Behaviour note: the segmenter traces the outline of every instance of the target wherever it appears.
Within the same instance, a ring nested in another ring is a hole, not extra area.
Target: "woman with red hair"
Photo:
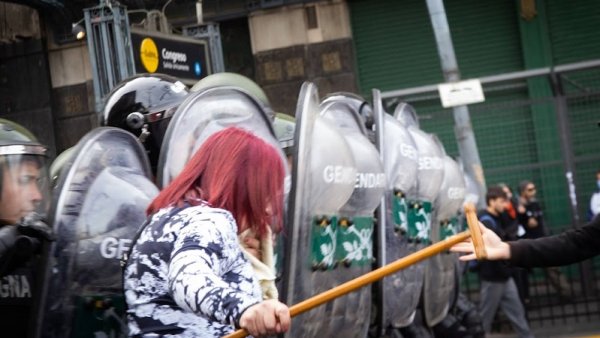
[[[133,247],[125,269],[124,286],[128,310],[128,323],[131,337],[219,337],[230,333],[237,328],[243,328],[253,335],[271,335],[287,331],[290,324],[289,308],[275,299],[266,300],[254,270],[238,241],[238,234],[248,231],[259,238],[270,237],[270,228],[278,232],[281,228],[283,201],[284,169],[282,159],[275,148],[251,133],[238,128],[230,127],[214,134],[201,146],[182,171],[154,200],[147,209],[149,219]]]

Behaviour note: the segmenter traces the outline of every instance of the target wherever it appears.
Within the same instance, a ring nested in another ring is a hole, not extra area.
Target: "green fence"
[[[559,233],[576,225],[585,223],[590,197],[596,186],[595,172],[600,169],[600,74],[600,59],[580,63],[481,78],[486,101],[468,106],[487,185],[505,182],[515,190],[521,180],[531,180],[536,184],[547,224],[552,232]],[[547,271],[542,269],[533,269],[528,277],[530,298],[526,305],[531,326],[537,330],[559,325],[586,322],[597,322],[600,318],[600,288],[596,276],[600,276],[600,257],[585,262],[559,268],[567,285],[560,290],[552,284]],[[384,93],[386,110],[391,113],[399,102],[408,102],[416,108],[422,130],[438,135],[450,157],[458,157],[458,148],[454,131],[453,109],[442,109],[436,84]],[[479,293],[479,279],[477,273],[465,271],[460,288],[476,303]],[[508,327],[506,318],[498,316],[493,330],[503,332]],[[572,200],[569,192],[574,192]]]
[[[571,169],[579,220],[585,221],[590,196],[596,187],[595,173],[600,167],[600,149],[596,144],[600,136],[600,59],[589,62],[560,66],[553,69],[543,69],[481,78],[486,101],[481,103],[470,105],[469,110],[487,185],[504,182],[515,190],[521,180],[532,180],[538,188],[538,197],[543,207],[547,224],[552,229],[563,228],[574,224],[567,173]],[[387,95],[384,103],[388,112],[393,112],[394,107],[400,102],[408,102],[415,107],[423,130],[438,135],[450,156],[459,157],[454,131],[453,109],[442,109],[436,85],[398,91],[400,97]],[[544,97],[539,97],[540,92],[549,94]]]

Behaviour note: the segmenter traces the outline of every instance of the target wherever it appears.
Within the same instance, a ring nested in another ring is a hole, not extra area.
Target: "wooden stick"
[[[473,214],[467,220],[470,231],[465,231],[450,237],[402,258],[382,267],[365,274],[324,292],[307,299],[290,307],[290,312],[291,318],[334,299],[349,293],[377,281],[384,277],[406,268],[428,258],[448,249],[454,245],[466,240],[473,234],[479,234],[479,238],[481,239],[481,234],[476,214]],[[231,334],[225,336],[222,338],[242,338],[247,336],[248,334],[244,329],[240,329]],[[484,245],[481,241],[479,245]],[[473,223],[473,215],[475,216]],[[485,254],[485,247],[483,251]]]
[[[478,260],[487,259],[487,254],[482,237],[481,232],[479,228],[475,205],[471,203],[466,203],[464,207],[465,215],[471,233],[471,237],[475,250],[475,254]]]

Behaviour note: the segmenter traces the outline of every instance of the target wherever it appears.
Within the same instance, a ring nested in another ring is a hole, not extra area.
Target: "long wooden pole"
[[[477,245],[483,245],[481,238],[481,234],[475,213],[475,208],[465,208],[467,216],[467,222],[469,226],[469,231],[465,231],[450,237],[386,265],[356,278],[331,289],[307,299],[290,307],[290,312],[291,318],[334,299],[349,293],[370,284],[398,271],[408,267],[448,249],[454,245],[464,241],[471,237],[472,233],[479,239],[472,242]],[[242,338],[247,336],[248,334],[244,329],[240,329],[231,334],[225,336],[222,338]],[[485,254],[485,247],[482,252]]]

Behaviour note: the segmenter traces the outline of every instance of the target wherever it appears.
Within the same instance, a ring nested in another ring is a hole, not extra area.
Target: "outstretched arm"
[[[592,222],[578,228],[568,230],[558,235],[551,236],[535,239],[525,239],[509,243],[511,252],[510,261],[516,265],[526,267],[541,267],[566,265],[578,262],[595,256],[600,254],[600,217],[596,217]]]
[[[502,242],[493,232],[480,224],[480,227],[488,255],[488,259],[493,260],[503,259],[508,260],[515,265],[525,267],[541,267],[567,265],[590,258],[600,253],[600,217],[596,217],[593,221],[580,228],[568,230],[561,234],[537,239],[524,239],[512,242]],[[451,247],[452,252],[467,253],[459,258],[464,261],[475,259],[473,244],[469,240]]]

